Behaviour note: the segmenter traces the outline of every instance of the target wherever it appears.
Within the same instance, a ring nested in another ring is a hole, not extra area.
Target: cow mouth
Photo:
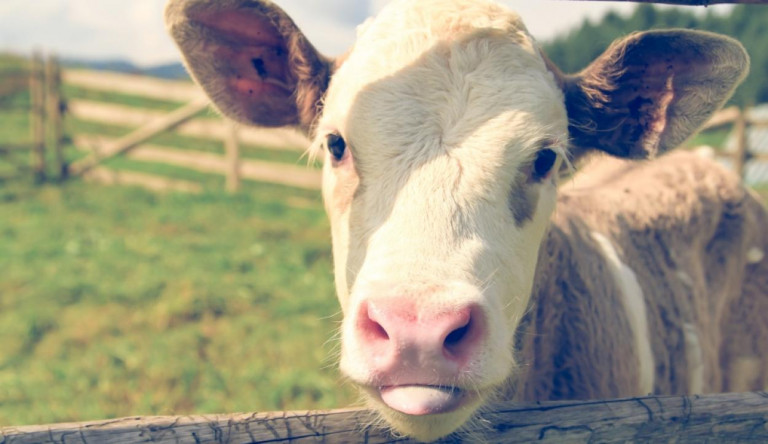
[[[447,413],[454,411],[467,404],[473,397],[468,391],[457,387],[434,386],[428,385],[399,385],[379,387],[376,391],[379,398],[387,407],[404,414],[414,416],[420,416]]]

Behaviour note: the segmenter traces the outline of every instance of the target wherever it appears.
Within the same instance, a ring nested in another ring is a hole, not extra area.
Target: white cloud
[[[55,52],[65,57],[90,58],[127,58],[140,63],[149,64],[176,59],[176,52],[172,44],[166,36],[162,22],[162,10],[166,0],[37,0],[33,2],[22,0],[2,0],[0,11],[0,49],[27,52],[36,47]]]
[[[123,23],[126,18],[125,7],[118,7],[116,0],[101,0],[97,2],[88,0],[69,0],[66,4],[66,15],[63,19],[72,26],[95,30],[102,32],[109,30],[118,30],[123,26],[116,26],[117,23]]]
[[[321,52],[331,55],[339,55],[346,51],[353,42],[355,37],[355,27],[369,16],[369,7],[365,1],[353,0],[284,0],[279,2],[280,6],[289,14],[299,27],[318,48]]]
[[[374,15],[390,2],[390,0],[369,0],[365,1],[345,0],[283,0],[280,4],[291,16],[318,48],[329,54],[340,54],[353,43],[355,34],[354,27],[364,21],[369,15]],[[567,2],[560,0],[502,0],[500,1],[520,13],[532,34],[539,39],[548,39],[560,32],[578,26],[584,18],[598,19],[611,9],[627,12],[633,9],[634,5],[623,2]]]
[[[178,52],[166,34],[162,21],[162,12],[166,0],[0,0],[0,50],[29,51],[33,48],[44,48],[68,57],[99,58],[125,58],[144,65],[179,60]],[[357,25],[380,10],[389,0],[277,0],[321,51],[330,55],[342,54],[353,42]],[[597,21],[610,7],[628,12],[634,7],[630,4],[613,2],[577,2],[550,0],[501,0],[521,14],[533,35],[540,39],[546,39],[577,26],[586,16]]]
[[[32,8],[28,0],[3,0],[0,4],[0,17],[11,17],[19,15],[27,15],[31,13],[46,16],[55,15],[65,6],[66,0],[40,0],[34,3]]]

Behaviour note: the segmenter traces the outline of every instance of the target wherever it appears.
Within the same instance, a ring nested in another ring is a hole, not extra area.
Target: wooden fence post
[[[233,193],[239,191],[241,183],[240,158],[238,138],[238,127],[234,122],[230,122],[227,136],[225,139],[226,161],[227,166],[226,175],[226,188],[228,192]]]
[[[42,183],[46,179],[45,148],[45,95],[43,67],[43,61],[42,56],[39,52],[35,51],[32,56],[30,64],[30,122],[32,143],[31,152],[31,161],[33,174],[35,183]]]
[[[60,67],[57,58],[51,54],[48,58],[45,71],[46,89],[46,100],[48,131],[48,139],[51,144],[51,148],[54,153],[55,170],[59,180],[64,180],[67,175],[66,167],[62,149],[62,104],[60,88],[61,84],[61,80]]]
[[[747,136],[747,118],[745,109],[741,109],[738,114],[734,123],[734,130],[736,138],[736,151],[734,157],[734,171],[743,181],[745,170],[745,164],[747,160],[748,141]]]

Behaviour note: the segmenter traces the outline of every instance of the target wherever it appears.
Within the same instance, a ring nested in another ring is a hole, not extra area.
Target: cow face
[[[473,2],[466,5],[467,21],[448,16],[445,23],[434,23],[435,5],[421,4],[403,21],[400,8],[389,8],[363,31],[348,58],[332,78],[314,141],[326,157],[323,192],[332,227],[337,291],[345,316],[342,331],[342,372],[362,387],[391,422],[415,425],[404,430],[422,437],[423,424],[440,435],[467,419],[488,394],[505,381],[514,365],[511,337],[528,304],[539,245],[555,202],[555,172],[564,157],[567,134],[567,119],[562,93],[517,16],[503,9]],[[482,33],[476,30],[478,16],[485,18]]]
[[[378,17],[360,29],[358,40],[343,62],[320,56],[284,12],[267,0],[171,0],[165,17],[191,72],[223,113],[244,123],[269,126],[298,125],[314,139],[312,150],[324,158],[323,195],[331,222],[337,291],[343,311],[341,368],[395,430],[427,441],[453,432],[517,372],[512,337],[529,304],[539,248],[556,201],[557,173],[564,163],[588,149],[599,149],[621,157],[646,158],[680,143],[718,107],[744,73],[747,62],[741,46],[730,40],[707,34],[683,31],[636,34],[616,44],[579,76],[564,76],[546,60],[516,14],[490,2],[469,0],[394,0]]]

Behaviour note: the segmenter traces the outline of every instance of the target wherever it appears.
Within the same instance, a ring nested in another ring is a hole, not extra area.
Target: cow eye
[[[343,137],[336,133],[332,133],[327,135],[326,141],[326,145],[329,151],[333,157],[336,161],[340,161],[343,159],[346,149],[346,143]]]
[[[533,166],[533,180],[540,181],[546,179],[551,172],[557,158],[557,154],[554,150],[547,148],[538,151]]]

